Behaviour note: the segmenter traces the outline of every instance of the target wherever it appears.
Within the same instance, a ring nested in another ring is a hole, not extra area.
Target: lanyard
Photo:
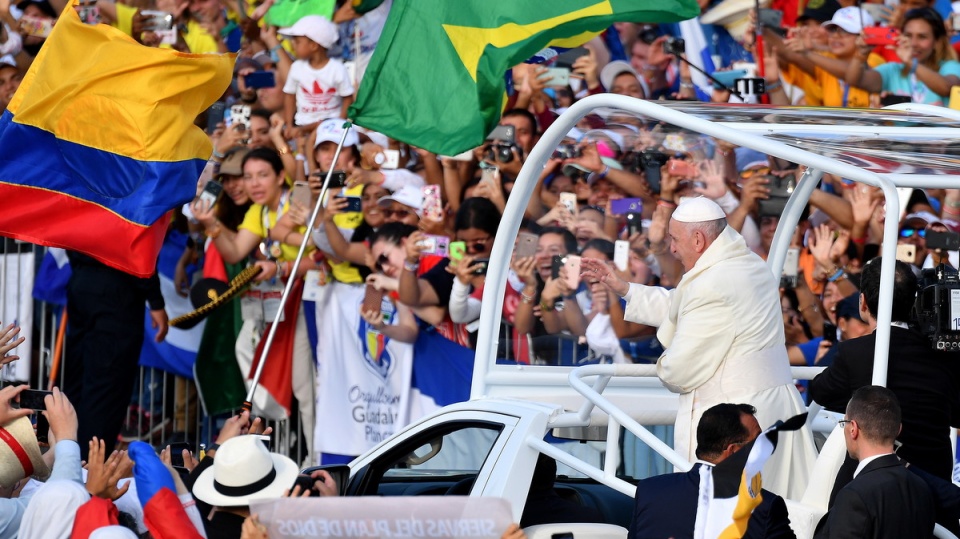
[[[848,107],[849,94],[850,90],[850,86],[844,82],[838,80],[842,89],[842,105],[844,108]]]
[[[268,208],[265,204],[261,209],[261,214],[264,233],[264,242],[267,248],[264,254],[275,259],[279,259],[282,253],[279,241],[270,239],[270,233],[269,212]],[[289,191],[284,189],[281,194],[278,206],[276,212],[276,221],[280,220],[289,195]]]

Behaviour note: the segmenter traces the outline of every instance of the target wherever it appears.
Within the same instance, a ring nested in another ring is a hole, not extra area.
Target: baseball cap
[[[906,224],[911,221],[921,220],[928,226],[932,224],[938,224],[946,226],[939,217],[929,212],[922,211],[919,212],[908,214],[904,219],[903,223]]]
[[[371,142],[380,146],[383,148],[389,148],[389,140],[387,136],[381,133],[361,127],[355,127],[359,137],[365,138]]]
[[[576,170],[588,173],[587,180],[591,186],[598,178],[595,174],[591,174],[592,171],[578,164],[571,163],[564,166],[562,170],[563,174],[568,177],[574,174],[574,170]],[[623,170],[623,166],[615,159],[608,157],[601,157],[600,159],[603,164],[615,170]]]
[[[423,192],[421,187],[409,184],[403,186],[392,194],[378,199],[378,206],[387,206],[392,202],[396,202],[414,209],[418,216],[421,215],[423,203]]]
[[[15,5],[22,12],[28,7],[32,5],[38,8],[46,15],[52,18],[57,18],[59,14],[48,0],[23,0]]]
[[[315,148],[324,142],[333,142],[338,144],[343,134],[343,125],[346,121],[342,119],[326,119],[318,126],[316,135]],[[359,139],[356,130],[351,129],[347,135],[343,146],[359,146]]]
[[[613,81],[622,73],[629,73],[636,77],[643,90],[645,97],[650,98],[650,89],[646,82],[628,62],[621,60],[616,60],[608,63],[601,71],[600,76],[601,83],[605,89],[609,92],[613,85]]]
[[[863,27],[870,27],[874,25],[874,20],[867,11],[857,6],[849,6],[838,10],[829,21],[822,23],[822,27],[827,28],[831,26],[836,26],[851,34],[861,34]]]
[[[866,322],[860,317],[859,306],[859,292],[858,292],[846,297],[836,304],[836,316],[839,318],[854,319],[861,322]]]
[[[10,66],[8,67],[18,68],[15,58],[12,55],[8,54],[0,57],[0,69],[4,66]]]
[[[841,7],[839,3],[835,0],[812,0],[807,3],[803,12],[797,19],[798,23],[807,20],[814,20],[822,23],[831,20],[833,16]]]
[[[236,62],[234,68],[234,74],[245,68],[251,68],[255,71],[261,71],[265,68],[260,62],[250,57],[241,57],[236,59]]]
[[[306,37],[318,44],[325,49],[331,48],[338,40],[339,35],[336,26],[328,19],[319,15],[307,15],[302,17],[290,27],[282,28],[277,33],[283,36],[294,37],[301,36]]]

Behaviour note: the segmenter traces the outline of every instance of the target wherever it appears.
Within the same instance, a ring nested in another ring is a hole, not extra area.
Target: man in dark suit
[[[839,491],[833,505],[822,521],[814,539],[848,538],[895,539],[932,537],[934,526],[934,503],[929,487],[922,479],[908,471],[894,453],[894,442],[900,430],[901,410],[893,391],[880,386],[866,386],[855,391],[848,404],[845,418],[842,423],[847,451],[858,463],[853,480]]]
[[[949,436],[951,426],[960,426],[960,354],[932,350],[929,339],[908,325],[917,290],[917,280],[909,265],[897,260],[895,277],[887,384],[902,404],[903,428],[898,438],[902,445],[898,452],[899,457],[932,474],[947,480],[951,478],[953,458]],[[811,398],[829,410],[842,413],[855,389],[872,384],[873,367],[876,333],[840,343],[837,356],[833,364],[810,382],[809,391]],[[879,299],[881,258],[868,261],[861,273],[860,316],[875,326]],[[848,459],[841,469],[831,498],[851,479],[856,463]]]
[[[697,515],[701,466],[717,465],[754,439],[762,432],[754,414],[756,410],[751,405],[722,403],[712,407],[704,413],[697,427],[697,458],[705,462],[697,463],[689,472],[659,475],[638,482],[634,515],[627,539],[685,539],[693,537]],[[762,501],[751,515],[744,538],[758,539],[765,538],[794,538],[784,500],[771,492],[762,489]]]

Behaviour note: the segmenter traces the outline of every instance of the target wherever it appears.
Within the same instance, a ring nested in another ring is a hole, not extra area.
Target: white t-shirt
[[[294,123],[301,126],[331,118],[339,118],[343,97],[354,95],[354,88],[347,71],[342,62],[331,58],[322,69],[313,69],[307,60],[297,60],[291,66],[288,77],[283,89],[284,93],[296,95],[297,110]]]

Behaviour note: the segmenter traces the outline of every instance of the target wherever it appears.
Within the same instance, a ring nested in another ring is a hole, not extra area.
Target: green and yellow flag
[[[689,19],[700,13],[695,0],[552,0],[544,2],[509,0],[394,0],[389,16],[350,113],[354,123],[439,154],[453,155],[479,145],[498,122],[504,102],[505,72],[546,47],[577,47],[591,39],[615,22],[674,22]]]

